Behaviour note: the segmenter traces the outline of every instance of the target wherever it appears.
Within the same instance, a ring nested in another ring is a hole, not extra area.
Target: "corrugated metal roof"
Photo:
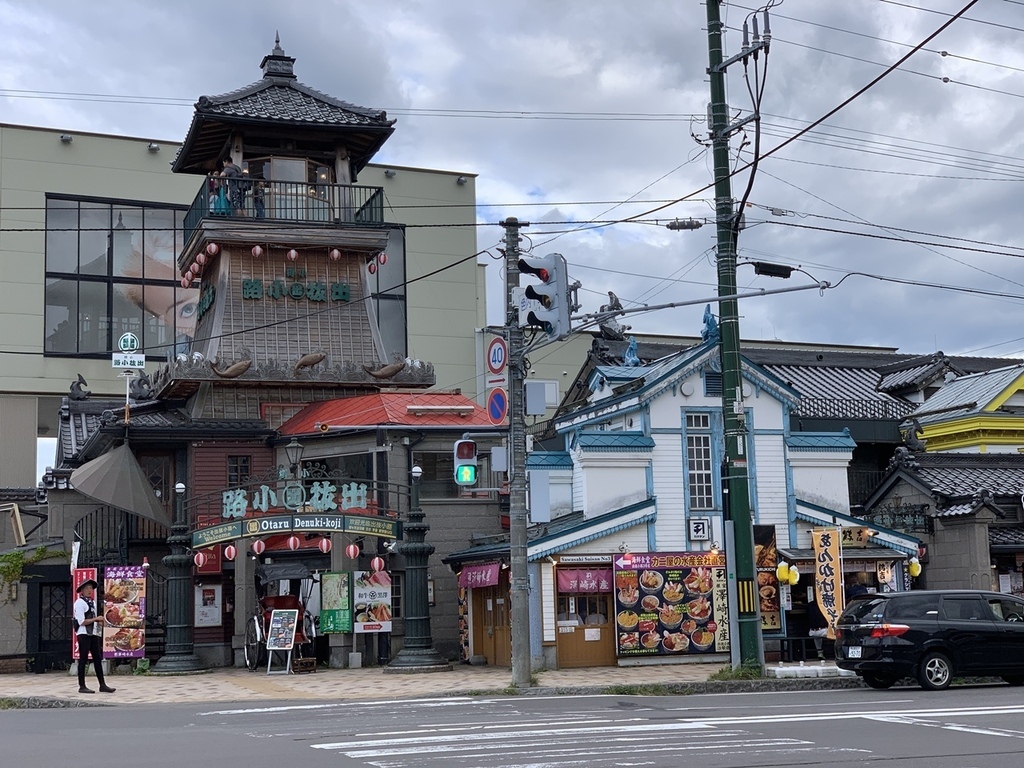
[[[786,438],[786,444],[791,450],[824,451],[851,451],[856,447],[856,443],[850,435],[850,430],[846,429],[842,432],[830,433],[820,432],[801,432],[792,434]]]
[[[1024,365],[1017,365],[959,377],[948,383],[911,414],[911,418],[916,418],[922,426],[927,424],[947,421],[982,412],[996,397],[1024,375]]]

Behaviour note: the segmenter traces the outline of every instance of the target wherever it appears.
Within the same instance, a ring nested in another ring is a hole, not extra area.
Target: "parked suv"
[[[914,677],[925,690],[941,690],[947,688],[955,676],[999,676],[1012,685],[1024,685],[1024,600],[1005,594],[972,590],[918,591],[869,594],[853,600],[838,620],[835,648],[837,664],[840,668],[855,671],[871,688],[886,689],[903,677]]]

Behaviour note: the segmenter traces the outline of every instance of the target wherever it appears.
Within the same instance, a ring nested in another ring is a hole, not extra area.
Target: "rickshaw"
[[[257,596],[255,610],[246,623],[244,646],[245,663],[248,669],[254,671],[267,662],[267,641],[272,612],[276,610],[298,610],[300,619],[296,628],[294,654],[295,659],[315,656],[316,621],[306,608],[314,585],[318,580],[316,574],[300,563],[275,563],[256,566],[255,572]],[[283,580],[299,580],[308,585],[304,594],[268,595],[268,585]]]

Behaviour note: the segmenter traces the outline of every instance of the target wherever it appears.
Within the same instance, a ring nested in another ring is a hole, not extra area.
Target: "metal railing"
[[[382,188],[350,185],[270,181],[245,178],[231,179],[212,174],[206,178],[184,219],[184,235],[186,243],[202,220],[207,218],[250,219],[258,221],[276,221],[330,225],[343,225],[372,226],[384,224],[384,197]]]

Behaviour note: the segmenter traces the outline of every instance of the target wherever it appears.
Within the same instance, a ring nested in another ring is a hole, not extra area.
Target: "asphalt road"
[[[0,763],[4,765],[106,767],[115,764],[152,767],[226,765],[309,767],[444,768],[492,767],[545,768],[694,765],[722,768],[745,766],[882,766],[898,768],[1003,768],[1024,764],[1024,689],[1001,686],[958,687],[942,693],[926,693],[918,689],[858,690],[658,697],[615,696],[503,697],[459,697],[424,700],[207,706],[184,705],[0,711]]]

